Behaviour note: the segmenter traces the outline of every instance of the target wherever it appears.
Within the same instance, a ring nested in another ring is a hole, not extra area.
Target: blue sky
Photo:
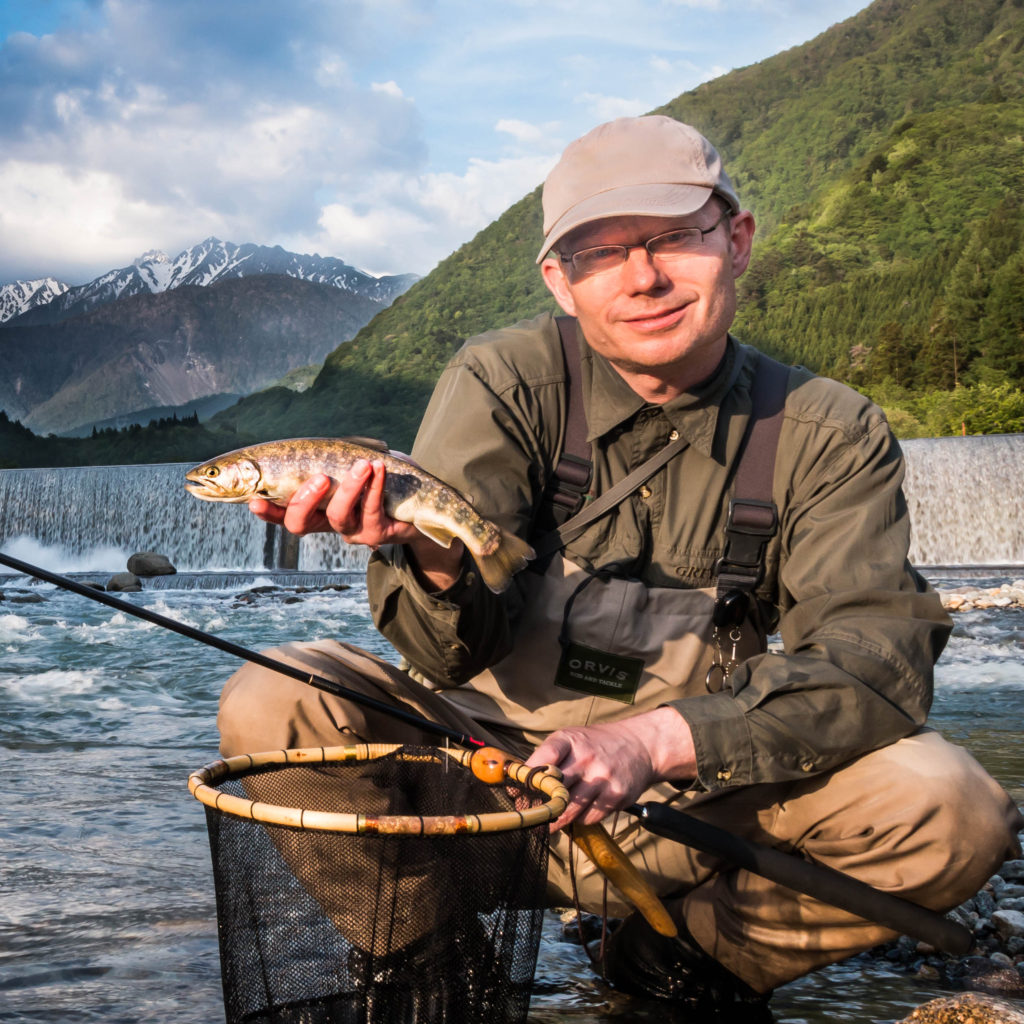
[[[617,116],[643,113],[708,80],[806,41],[866,6],[866,0],[518,0],[492,3],[462,0],[12,0],[0,0],[0,283],[52,275],[77,285],[155,248],[173,255],[211,235],[237,243],[254,242],[334,256],[374,273],[426,272],[542,181],[565,144],[595,125]]]

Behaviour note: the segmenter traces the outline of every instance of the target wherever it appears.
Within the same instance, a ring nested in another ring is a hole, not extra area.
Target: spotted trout
[[[526,542],[481,516],[458,492],[409,461],[389,452],[384,443],[368,438],[298,438],[258,444],[228,452],[187,471],[185,489],[202,500],[242,504],[257,496],[283,507],[304,481],[321,472],[332,479],[332,487],[321,504],[323,508],[337,489],[339,479],[348,472],[357,460],[380,461],[385,465],[384,506],[389,517],[413,524],[419,531],[447,549],[456,536],[464,543],[477,565],[484,583],[496,594],[506,590],[513,574],[525,567],[535,552]]]

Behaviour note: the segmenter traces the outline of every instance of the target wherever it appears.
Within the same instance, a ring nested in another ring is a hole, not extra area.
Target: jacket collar
[[[677,431],[697,450],[710,457],[722,401],[735,384],[745,359],[745,354],[735,337],[729,335],[725,354],[711,377],[693,389],[658,407]],[[587,371],[583,370],[589,441],[594,441],[634,415],[647,404],[643,398],[633,391],[608,361],[588,347],[584,353],[584,361],[590,365],[589,381]]]

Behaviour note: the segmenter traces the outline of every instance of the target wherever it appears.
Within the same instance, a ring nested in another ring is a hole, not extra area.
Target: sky
[[[74,286],[158,249],[173,255],[211,236],[235,243],[253,242],[339,258],[372,274],[426,273],[541,182],[566,144],[604,120],[647,112],[699,84],[807,41],[868,5],[865,0],[241,0],[0,0],[0,284],[51,276]]]

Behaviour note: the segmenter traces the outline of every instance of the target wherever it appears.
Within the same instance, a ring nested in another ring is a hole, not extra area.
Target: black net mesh
[[[548,847],[546,824],[516,831],[435,836],[350,834],[267,825],[206,808],[213,862],[227,1024],[274,1021],[283,1024],[392,1024],[444,1022],[507,1024],[525,1021],[539,942]],[[540,799],[506,783],[489,787],[449,758],[408,748],[370,761],[274,766],[224,781],[217,788],[249,799],[310,810],[363,813],[374,816],[476,814],[529,807]]]

